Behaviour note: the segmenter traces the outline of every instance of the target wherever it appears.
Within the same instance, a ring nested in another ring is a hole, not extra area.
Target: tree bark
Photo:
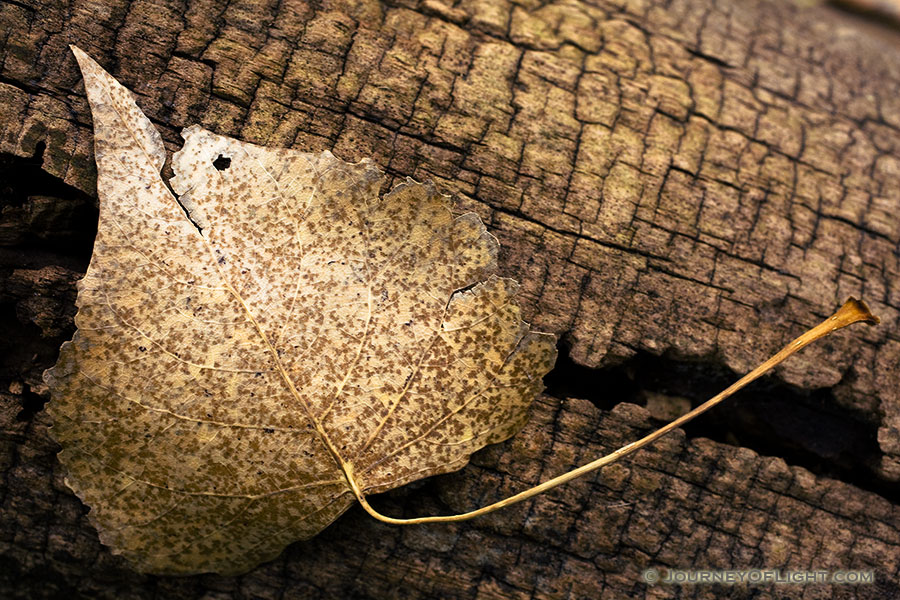
[[[232,3],[225,0],[111,2],[6,0],[0,4],[0,202],[0,319],[4,338],[0,369],[0,597],[268,598],[388,597],[512,598],[693,597],[895,598],[900,577],[900,278],[900,39],[895,32],[824,8],[765,1],[556,1],[432,0]],[[75,283],[86,268],[97,221],[91,119],[69,43],[82,47],[137,95],[138,104],[160,129],[169,152],[179,149],[181,128],[195,124],[254,143],[313,151],[328,149],[347,161],[372,157],[393,178],[432,179],[454,196],[455,209],[476,211],[500,240],[502,273],[522,282],[522,301],[533,328],[559,334],[561,358],[525,430],[506,443],[482,450],[463,471],[405,487],[374,499],[386,514],[411,516],[466,511],[532,485],[636,439],[669,415],[712,394],[834,310],[849,295],[861,296],[883,320],[878,328],[855,327],[804,351],[717,413],[623,462],[522,505],[467,523],[403,528],[383,525],[354,508],[315,539],[293,544],[277,559],[241,577],[158,577],[137,574],[100,544],[81,503],[65,485],[43,405],[49,398],[40,377],[73,330]],[[648,569],[872,570],[873,584],[648,585],[642,574]]]

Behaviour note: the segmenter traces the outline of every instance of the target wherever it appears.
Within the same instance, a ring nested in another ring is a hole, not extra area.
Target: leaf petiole
[[[609,454],[559,476],[507,498],[475,510],[455,515],[422,517],[403,519],[386,516],[373,509],[349,472],[348,479],[355,496],[362,506],[372,517],[387,523],[405,525],[462,521],[477,517],[526,500],[614,462],[640,449],[688,422],[717,405],[788,358],[797,351],[839,329],[858,322],[864,322],[874,325],[880,322],[864,302],[851,297],[829,318],[802,334],[764,362],[717,395],[685,414],[639,440],[626,445]]]

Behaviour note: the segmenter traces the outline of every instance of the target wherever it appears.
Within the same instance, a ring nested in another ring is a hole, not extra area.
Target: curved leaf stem
[[[472,511],[454,515],[421,517],[404,519],[386,516],[372,508],[352,475],[352,470],[347,470],[348,480],[357,499],[365,510],[376,519],[387,523],[409,525],[414,524],[464,521],[526,500],[614,462],[636,451],[688,422],[717,405],[782,362],[796,352],[813,342],[843,327],[862,321],[873,325],[879,322],[878,317],[874,316],[864,302],[851,297],[829,318],[799,336],[767,360],[717,395],[685,414],[641,439],[626,445],[609,454],[568,472],[502,500]]]

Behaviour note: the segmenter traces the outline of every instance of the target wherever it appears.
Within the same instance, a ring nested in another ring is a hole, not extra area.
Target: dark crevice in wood
[[[97,230],[98,210],[94,199],[43,170],[45,144],[37,143],[35,154],[27,159],[0,153],[0,333],[0,384],[6,388],[11,381],[39,381],[42,371],[53,363],[61,343],[71,338],[74,328],[75,281],[87,268]],[[29,421],[41,408],[46,400],[30,392],[27,387],[16,419]]]
[[[26,158],[0,153],[0,264],[0,268],[38,268],[49,265],[57,265],[82,272],[86,270],[97,229],[98,213],[96,202],[93,198],[46,172],[42,167],[45,144],[39,141],[33,157]]]
[[[706,60],[715,65],[726,68],[735,68],[735,66],[717,57],[708,54],[685,45],[685,50],[690,54],[698,58]]]
[[[699,417],[683,429],[689,438],[707,438],[722,443],[751,449],[763,456],[779,456],[790,465],[802,466],[817,475],[840,480],[875,493],[894,502],[900,502],[900,485],[878,478],[876,470],[881,454],[877,438],[877,421],[842,407],[835,396],[833,388],[807,390],[787,384],[770,374],[753,383],[717,408]],[[741,377],[718,362],[688,360],[640,352],[620,365],[596,369],[583,366],[572,360],[566,343],[560,343],[556,367],[545,379],[546,393],[557,398],[580,398],[589,400],[601,410],[608,411],[620,403],[627,402],[648,407],[648,401],[664,407],[696,407]],[[671,419],[659,417],[657,411],[651,411],[660,426]]]
[[[16,420],[21,421],[31,421],[37,413],[41,411],[49,399],[38,395],[26,389],[22,396],[22,408],[16,416]]]

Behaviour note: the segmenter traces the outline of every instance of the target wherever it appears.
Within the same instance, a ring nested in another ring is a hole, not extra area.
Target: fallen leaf
[[[510,437],[525,423],[528,408],[556,358],[554,335],[530,332],[515,301],[516,282],[496,276],[498,243],[474,213],[453,217],[446,199],[430,185],[407,180],[379,199],[382,175],[370,161],[348,164],[328,153],[314,154],[255,146],[191,126],[183,132],[184,148],[173,156],[172,193],[159,173],[167,157],[159,133],[136,105],[131,94],[84,53],[72,47],[83,73],[94,122],[101,218],[91,263],[78,289],[77,333],[45,376],[53,396],[49,408],[68,484],[91,509],[89,515],[103,542],[147,573],[240,573],[276,556],[288,543],[316,535],[360,497],[464,466],[474,450]]]
[[[462,467],[477,448],[509,437],[524,424],[527,408],[556,359],[554,335],[529,332],[514,301],[516,282],[495,276],[497,243],[474,214],[452,217],[445,200],[433,187],[408,180],[380,199],[381,174],[369,161],[349,165],[325,152],[318,155],[262,148],[191,127],[184,131],[185,147],[173,156],[173,195],[159,176],[166,155],[159,135],[124,88],[75,47],[95,121],[100,223],[91,264],[79,288],[76,336],[62,347],[57,365],[44,374],[54,399],[49,407],[69,484],[89,507],[102,541],[134,562],[139,570],[158,573],[242,572],[278,554],[287,543],[316,535],[356,500],[372,517],[397,525],[467,520],[528,499],[627,456],[709,410],[804,347],[851,323],[879,323],[864,302],[851,298],[829,318],[805,332],[719,394],[643,438],[507,498],[462,514],[398,519],[381,514],[368,503],[366,495]]]

